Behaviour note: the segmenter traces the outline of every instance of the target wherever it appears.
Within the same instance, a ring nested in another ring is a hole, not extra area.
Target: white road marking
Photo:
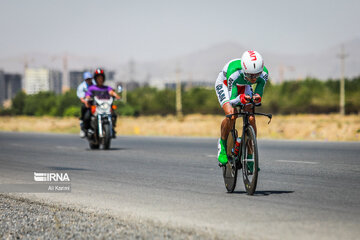
[[[18,147],[24,147],[25,145],[24,144],[12,143],[10,145]]]
[[[206,155],[206,157],[212,158],[216,158],[218,156],[216,155]]]
[[[68,146],[61,146],[59,145],[55,147],[58,149],[65,149],[72,150],[76,150],[79,148]]]
[[[275,160],[278,162],[294,163],[311,164],[318,164],[318,162],[305,161],[301,161],[287,160]]]

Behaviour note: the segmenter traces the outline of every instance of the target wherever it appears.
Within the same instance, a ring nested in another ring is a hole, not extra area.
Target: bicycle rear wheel
[[[242,143],[242,155],[241,153],[242,170],[243,180],[247,194],[252,196],[255,192],[257,184],[258,176],[258,165],[259,167],[258,158],[258,153],[257,142],[254,130],[252,126],[248,126],[245,132],[244,137]],[[250,159],[248,159],[248,155],[253,157]],[[249,168],[251,167],[252,169]]]
[[[225,186],[228,192],[231,193],[233,192],[236,186],[237,178],[237,169],[234,157],[232,151],[235,142],[237,137],[237,133],[236,130],[230,132],[227,141],[227,150],[228,162],[223,168],[223,175]]]

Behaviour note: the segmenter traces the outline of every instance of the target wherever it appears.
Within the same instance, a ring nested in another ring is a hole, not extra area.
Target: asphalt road
[[[218,234],[223,237],[234,236],[241,239],[360,239],[360,143],[311,142],[258,140],[261,169],[257,191],[253,197],[246,194],[240,177],[235,193],[227,194],[221,174],[221,169],[217,167],[216,152],[216,139],[203,138],[119,137],[113,141],[111,150],[89,150],[87,142],[74,135],[19,133],[0,132],[0,183],[33,183],[33,172],[61,172],[70,174],[72,193],[29,193],[20,195],[28,198],[85,209],[101,211],[116,215],[135,217],[141,219],[152,219],[157,222],[181,228],[191,228]]]

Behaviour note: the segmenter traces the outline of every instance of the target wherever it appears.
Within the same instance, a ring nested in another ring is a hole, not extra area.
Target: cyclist
[[[103,69],[97,68],[94,73],[94,77],[96,84],[89,87],[87,92],[86,93],[86,107],[90,109],[90,105],[88,101],[89,100],[95,96],[101,99],[101,98],[105,99],[109,99],[111,96],[117,98],[115,99],[120,99],[120,97],[111,87],[107,86],[104,85],[105,79],[105,74]],[[85,116],[84,123],[84,127],[87,129],[91,128],[90,127],[90,112],[89,110]],[[112,111],[113,134],[114,138],[116,133],[114,129],[116,126],[116,121],[117,117],[114,111]]]
[[[215,90],[220,104],[224,111],[225,115],[236,113],[234,107],[238,105],[245,105],[244,111],[252,112],[251,104],[248,104],[252,98],[255,103],[260,103],[263,94],[264,88],[268,78],[268,71],[264,65],[263,57],[256,51],[245,51],[240,59],[234,59],[227,63],[219,74],[215,84]],[[226,152],[227,139],[231,128],[235,122],[236,117],[232,117],[231,119],[225,117],[221,124],[221,136],[218,142],[218,160],[221,166],[225,165],[228,160]],[[249,121],[253,128],[256,134],[257,130],[256,129],[255,116],[250,116]],[[253,93],[252,84],[256,84],[255,90]],[[246,158],[252,158],[251,154]]]
[[[89,72],[84,72],[83,75],[84,82],[83,80],[82,84],[81,82],[77,88],[77,96],[80,100],[82,102],[80,118],[80,137],[83,138],[86,136],[86,132],[85,130],[83,120],[84,122],[84,118],[86,111],[89,111],[89,108],[86,107],[86,104],[85,95],[88,90],[88,87],[95,84],[91,73]]]

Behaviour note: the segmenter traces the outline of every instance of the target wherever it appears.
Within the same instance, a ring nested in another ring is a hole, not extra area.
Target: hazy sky
[[[0,58],[35,52],[55,54],[66,52],[80,56],[102,56],[121,62],[127,61],[130,57],[140,61],[164,59],[192,52],[222,42],[233,41],[253,49],[284,53],[308,53],[321,50],[344,41],[360,37],[360,13],[360,1],[303,0],[299,1],[281,0],[263,1],[200,1],[190,0],[168,1],[133,0],[125,1],[59,0],[0,0]]]

